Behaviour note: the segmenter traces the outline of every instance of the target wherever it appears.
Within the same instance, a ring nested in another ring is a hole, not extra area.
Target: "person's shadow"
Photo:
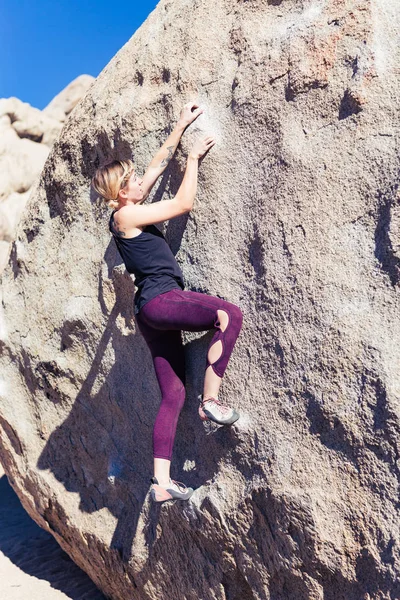
[[[98,300],[105,318],[95,355],[91,358],[91,367],[76,396],[74,404],[66,419],[51,433],[37,463],[41,470],[50,470],[66,490],[80,494],[80,509],[88,514],[106,507],[118,521],[113,536],[111,546],[127,562],[131,556],[133,542],[150,486],[150,478],[153,474],[152,431],[161,396],[150,352],[135,323],[133,311],[134,284],[131,276],[127,273],[114,243],[111,239],[104,258],[108,271],[106,281],[100,272],[98,291]],[[235,427],[228,428],[209,423],[204,426],[198,415],[197,395],[201,390],[205,368],[207,348],[214,332],[211,330],[185,346],[187,393],[186,400],[179,417],[172,458],[171,477],[184,482],[195,489],[209,481],[217,470],[220,459],[240,441]],[[90,351],[90,345],[86,343],[88,333],[84,319],[65,320],[60,335],[60,348],[67,354],[75,349]],[[145,519],[145,537],[149,555],[157,544],[156,535],[157,518],[162,506],[151,504]],[[58,378],[41,377],[40,384],[48,398],[62,411],[68,400],[54,382]],[[57,511],[49,508],[45,517],[51,528],[61,534]],[[110,298],[110,283],[117,301],[109,313],[105,298],[105,290]],[[111,370],[106,371],[102,364],[104,357],[111,355],[113,363]],[[93,201],[93,209],[100,217],[104,211]],[[39,383],[31,376],[30,383],[33,394]],[[75,374],[70,372],[70,384],[78,387]],[[130,153],[122,152],[119,158],[129,157]],[[181,221],[183,233],[186,218]],[[165,186],[165,175],[160,187]]]

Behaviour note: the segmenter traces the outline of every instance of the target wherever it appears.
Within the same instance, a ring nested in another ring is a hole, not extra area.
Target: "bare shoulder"
[[[136,225],[135,218],[136,208],[133,204],[128,206],[122,207],[115,212],[113,216],[114,223],[115,229],[121,237],[134,237],[139,234],[143,231],[142,227]]]

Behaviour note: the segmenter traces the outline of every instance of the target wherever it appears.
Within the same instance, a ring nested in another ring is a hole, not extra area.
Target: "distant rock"
[[[0,274],[8,260],[9,250],[9,243],[15,238],[16,230],[20,217],[28,200],[31,187],[41,171],[52,146],[57,138],[68,116],[94,80],[90,75],[81,75],[73,81],[51,101],[49,105],[42,111],[31,106],[15,97],[0,99]]]
[[[64,122],[76,105],[89,89],[90,85],[94,82],[95,78],[89,75],[84,74],[79,76],[68,85],[67,87],[54,97],[52,101],[43,109],[42,113],[46,116],[59,121]]]
[[[14,97],[0,99],[0,117],[8,116],[10,126],[20,139],[26,138],[35,142],[51,146],[57,137],[63,125],[57,120],[44,115],[41,111]]]

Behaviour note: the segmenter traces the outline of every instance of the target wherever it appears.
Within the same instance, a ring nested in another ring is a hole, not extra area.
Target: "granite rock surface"
[[[106,66],[62,128],[29,199],[3,276],[0,330],[0,455],[9,479],[27,510],[112,600],[146,600],[164,598],[232,600],[392,600],[400,597],[399,506],[400,321],[399,316],[400,241],[399,158],[399,4],[382,0],[315,0],[183,1],[162,0],[143,25]],[[204,424],[198,419],[196,397],[201,390],[207,348],[213,332],[184,333],[188,385],[186,401],[179,418],[171,476],[197,489],[189,502],[152,507],[148,495],[152,468],[151,433],[161,397],[149,351],[134,322],[133,307],[134,280],[126,273],[107,227],[109,213],[89,188],[96,167],[112,158],[133,158],[142,173],[179,117],[181,107],[188,101],[197,101],[207,109],[184,134],[181,145],[148,201],[165,201],[174,196],[180,184],[191,143],[204,132],[216,135],[216,144],[200,165],[198,194],[191,214],[165,224],[163,230],[183,271],[187,289],[213,294],[238,304],[244,313],[243,327],[221,386],[221,398],[239,409],[242,417],[231,429]]]

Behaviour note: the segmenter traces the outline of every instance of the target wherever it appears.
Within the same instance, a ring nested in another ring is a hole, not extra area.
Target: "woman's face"
[[[120,193],[125,200],[129,200],[135,202],[135,203],[143,199],[144,195],[144,192],[142,188],[143,178],[140,178],[137,176],[135,171],[133,171],[130,176],[125,185],[120,191]]]

